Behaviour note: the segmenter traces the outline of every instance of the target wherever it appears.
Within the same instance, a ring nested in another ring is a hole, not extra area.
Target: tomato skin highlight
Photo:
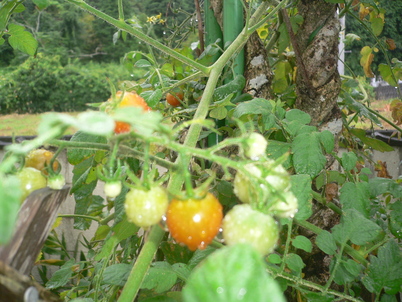
[[[181,92],[178,92],[173,94],[169,93],[166,94],[166,100],[172,107],[176,107],[181,105],[181,101],[183,100],[184,96],[185,95]]]
[[[219,231],[223,217],[222,206],[216,197],[212,193],[208,193],[203,199],[189,199],[185,200],[173,199],[170,203],[167,212],[166,222],[171,235],[178,243],[185,244],[191,251],[195,251],[197,249],[205,249],[213,240]]]

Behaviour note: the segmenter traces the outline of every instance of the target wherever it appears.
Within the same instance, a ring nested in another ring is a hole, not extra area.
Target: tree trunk
[[[337,5],[325,2],[324,0],[301,0],[298,5],[299,14],[303,17],[303,23],[297,32],[296,41],[302,65],[298,67],[298,72],[296,81],[297,93],[296,107],[304,112],[309,113],[312,119],[312,125],[324,128],[334,126],[329,124],[337,121],[337,129],[330,129],[333,133],[341,130],[341,126],[340,113],[337,104],[337,98],[339,94],[341,85],[340,77],[337,68],[340,25],[337,15]]]

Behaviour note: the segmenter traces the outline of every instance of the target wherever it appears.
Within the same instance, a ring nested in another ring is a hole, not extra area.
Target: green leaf
[[[76,165],[88,158],[93,156],[96,154],[96,150],[87,149],[75,148],[71,148],[67,150],[67,154],[68,162],[72,165]],[[70,140],[70,142],[78,142],[93,143],[106,144],[108,139],[104,138],[106,137],[85,133],[81,131],[77,131]]]
[[[378,69],[382,78],[390,85],[397,88],[398,84],[393,76],[393,72],[391,66],[390,66],[386,64],[379,64]]]
[[[375,177],[376,178],[371,178],[369,181],[370,193],[372,197],[376,197],[383,194],[388,193],[392,195],[396,198],[402,198],[402,187],[397,181],[392,179]]]
[[[366,217],[369,217],[370,209],[371,205],[370,200],[370,188],[368,183],[364,182],[353,183],[351,182],[346,182],[340,190],[340,201],[342,205],[344,210],[349,209],[356,209]]]
[[[322,145],[327,153],[331,153],[333,150],[335,145],[335,141],[334,136],[330,131],[326,130],[319,132],[319,139]]]
[[[183,263],[176,263],[172,265],[172,270],[176,273],[177,277],[186,282],[191,273],[191,271],[187,265]]]
[[[337,271],[335,272],[334,281],[339,285],[345,285],[355,280],[359,275],[362,270],[363,267],[352,259],[349,259],[346,261],[341,260],[341,262],[338,267]],[[331,271],[336,261],[334,257],[331,263]]]
[[[302,271],[302,270],[305,266],[305,265],[302,259],[299,255],[293,253],[289,253],[291,254],[286,255],[285,260],[286,265],[287,263],[288,268],[295,272],[296,272],[297,275],[300,275]]]
[[[219,106],[219,107],[212,109],[209,114],[210,117],[219,120],[225,119],[227,116],[228,110],[223,106]]]
[[[165,63],[161,68],[161,73],[162,73],[169,77],[173,78],[175,74],[174,72],[174,68],[172,64],[168,63]]]
[[[312,214],[312,202],[311,204],[312,199],[311,188],[312,182],[310,176],[305,174],[300,174],[296,175],[291,175],[291,190],[297,198],[298,202],[298,211],[295,215],[295,218],[300,221],[308,219]]]
[[[106,257],[110,256],[116,246],[122,241],[134,235],[138,232],[139,228],[132,223],[128,222],[126,216],[122,221],[113,227],[111,233],[112,235],[107,239],[102,247],[101,252],[95,256],[95,261],[99,261]]]
[[[341,162],[344,169],[349,172],[355,168],[357,161],[357,157],[355,153],[353,152],[346,152],[342,154],[342,160]]]
[[[139,59],[141,60],[136,61],[134,65],[135,67],[144,68],[151,67],[152,65],[148,60],[144,59]]]
[[[254,114],[258,115],[256,114],[266,115],[273,114],[272,109],[273,111],[273,108],[269,101],[261,98],[257,98],[250,101],[247,101],[240,104],[234,109],[233,117],[238,118],[242,117],[243,115]]]
[[[290,122],[292,121],[296,121],[300,123],[302,125],[306,125],[310,123],[311,122],[311,118],[310,115],[298,109],[292,109],[288,111],[287,111],[285,116],[286,120]]]
[[[288,79],[291,67],[290,66],[289,62],[285,61],[280,61],[275,65],[274,74],[273,84],[272,86],[274,93],[279,94],[285,93],[289,86],[289,84]],[[279,32],[280,30],[279,48],[286,43],[288,43],[288,35],[286,30],[287,29],[283,27],[283,23],[280,27]],[[286,32],[282,32],[282,27],[285,31]],[[277,51],[280,52],[280,50]],[[284,39],[281,38],[286,38]]]
[[[282,259],[278,254],[272,253],[268,255],[268,261],[271,263],[276,264],[280,264],[282,261]]]
[[[329,255],[333,255],[336,253],[337,247],[336,242],[332,234],[332,233],[329,232],[325,230],[324,230],[320,232],[316,238],[316,245],[325,253]]]
[[[55,272],[50,279],[46,284],[47,289],[53,289],[61,287],[65,285],[71,278],[73,274],[73,270],[72,268],[75,263],[75,259],[70,259],[70,260],[66,262],[63,266],[59,267],[61,268]]]
[[[203,250],[201,250],[197,249],[194,253],[193,256],[188,263],[189,268],[192,269],[197,266],[197,265],[211,254],[216,251],[216,250],[217,249],[210,246],[206,246],[208,247]]]
[[[78,130],[80,130],[89,134],[96,135],[109,136],[113,134],[115,126],[114,120],[107,114],[103,112],[91,111],[87,111],[77,115],[77,122],[76,126]]]
[[[51,1],[47,0],[33,0],[33,3],[37,6],[39,10],[43,10],[47,8],[51,3]]]
[[[328,171],[324,170],[315,180],[315,185],[317,189],[320,189],[325,185],[332,182],[336,182],[339,186],[346,182],[346,178],[345,174],[338,171]]]
[[[132,268],[132,264],[121,263],[117,263],[119,264],[114,264],[107,267],[106,268],[103,273],[103,278],[102,282],[103,284],[120,286],[124,286],[127,280]]]
[[[304,133],[296,136],[292,143],[293,158],[294,168],[298,174],[309,174],[312,178],[318,175],[325,166],[327,160],[322,151],[318,132],[313,132],[311,133]]]
[[[390,206],[390,208],[391,212],[389,218],[389,229],[393,235],[397,238],[401,239],[402,237],[402,200],[398,200]]]
[[[219,101],[226,98],[229,94],[235,93],[237,92],[241,92],[245,86],[246,82],[246,81],[243,75],[236,75],[236,77],[230,82],[226,84],[215,89],[213,96],[214,101]]]
[[[336,241],[343,245],[347,243],[348,240],[357,245],[364,245],[369,243],[377,238],[381,234],[382,228],[372,221],[366,218],[358,211],[354,209],[348,209],[344,211],[344,215],[342,216],[340,224],[332,228],[332,234]]]
[[[275,160],[281,157],[286,153],[290,153],[291,149],[291,144],[287,142],[283,142],[275,140],[268,140],[268,144],[266,152],[268,157],[273,159]],[[292,164],[291,163],[291,156],[289,156],[282,164],[285,169],[287,169],[291,168]]]
[[[32,56],[35,54],[38,46],[38,43],[30,32],[25,31],[25,28],[22,26],[14,24],[9,24],[8,29],[8,34],[11,36],[7,39],[9,43],[13,48]]]
[[[37,131],[39,135],[43,134],[47,134],[49,131],[54,129],[55,128],[59,128],[60,134],[61,136],[67,128],[71,126],[75,127],[77,124],[77,122],[75,118],[67,114],[55,113],[46,113],[41,116],[41,121],[38,127]]]
[[[173,287],[177,280],[177,275],[172,269],[171,265],[166,262],[155,262],[151,268],[148,271],[141,286],[142,289],[152,289],[156,291],[156,293],[161,293],[166,291]]]
[[[192,252],[186,247],[169,241],[165,241],[161,243],[160,247],[165,257],[167,262],[173,265],[175,263],[188,263],[192,256],[193,256],[193,252]]]
[[[387,294],[394,295],[398,293],[402,284],[402,256],[399,245],[394,240],[390,240],[383,246],[379,248],[377,257],[373,256],[370,256],[370,263],[365,272],[366,275],[362,278],[363,283],[368,290],[373,293],[380,294],[383,289]]]
[[[307,237],[299,235],[300,236],[296,236],[292,241],[292,245],[297,248],[300,249],[301,249],[309,253],[312,251],[312,244],[310,240]]]
[[[20,207],[20,201],[22,194],[19,179],[14,175],[8,175],[0,174],[0,240],[0,246],[6,244],[10,240],[12,236],[14,231],[14,227],[18,216],[18,211]]]
[[[277,283],[273,278],[269,276],[264,267],[265,265],[261,257],[258,252],[248,245],[239,244],[228,247],[224,247],[217,251],[209,257],[198,267],[194,270],[182,291],[183,297],[183,301],[190,302],[200,302],[211,301],[215,302],[232,301],[249,301],[284,302],[285,299]]]
[[[368,109],[365,105],[353,99],[350,95],[346,94],[344,97],[344,100],[346,104],[351,110],[355,111],[362,117],[364,117],[372,121],[378,126],[382,128],[382,124],[378,117],[370,111]],[[354,132],[354,130],[361,130],[361,129],[351,129],[352,133],[356,135],[357,136]],[[366,133],[363,129],[363,133],[361,136],[366,137]],[[358,137],[361,138],[359,135]]]
[[[384,26],[384,20],[382,18],[378,17],[371,19],[371,24],[372,32],[377,36],[379,36],[383,30]]]
[[[161,89],[155,89],[157,90],[146,91],[142,93],[141,94],[141,95],[145,100],[149,107],[154,108],[160,101],[162,99],[163,93]]]

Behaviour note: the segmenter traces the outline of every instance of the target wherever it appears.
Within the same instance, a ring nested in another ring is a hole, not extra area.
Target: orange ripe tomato
[[[151,109],[142,97],[137,94],[138,93],[132,92],[126,92],[118,91],[116,94],[116,99],[121,99],[120,103],[117,106],[117,108],[132,107],[140,107],[142,108],[144,112],[150,111]],[[131,127],[128,123],[119,121],[115,121],[115,127],[114,132],[117,134],[130,132],[131,128]]]
[[[176,107],[181,105],[181,101],[183,100],[184,96],[183,92],[178,92],[176,93],[172,93],[174,94],[168,93],[166,95],[166,100],[172,107]]]

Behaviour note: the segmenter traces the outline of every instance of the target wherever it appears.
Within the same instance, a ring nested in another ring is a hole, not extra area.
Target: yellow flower
[[[165,24],[166,20],[162,19],[160,21],[159,19],[159,24]]]
[[[157,19],[161,19],[162,15],[162,13],[161,13],[157,15],[156,16]]]
[[[145,22],[152,23],[153,23],[153,16],[149,17],[147,17],[147,21]]]

